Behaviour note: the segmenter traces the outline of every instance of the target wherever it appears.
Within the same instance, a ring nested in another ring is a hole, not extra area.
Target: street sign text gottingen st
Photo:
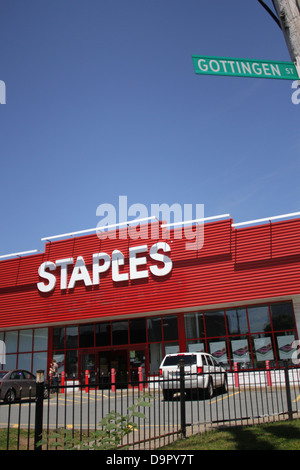
[[[200,74],[243,77],[276,79],[299,80],[297,70],[293,62],[286,62],[254,60],[234,58],[226,58],[192,55],[195,73]]]

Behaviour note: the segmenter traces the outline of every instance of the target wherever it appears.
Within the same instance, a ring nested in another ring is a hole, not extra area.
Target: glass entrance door
[[[129,381],[130,379],[132,385],[135,386],[138,384],[139,380],[139,369],[141,366],[142,370],[142,373],[143,381],[145,377],[145,373],[146,357],[145,348],[140,349],[139,347],[139,349],[135,349],[129,350]]]
[[[143,346],[138,346],[131,349],[109,350],[105,350],[93,349],[92,351],[82,350],[80,356],[81,378],[81,383],[85,384],[85,371],[89,370],[89,382],[91,385],[95,384],[99,385],[99,388],[109,388],[111,385],[111,370],[115,369],[116,388],[117,387],[137,386],[139,379],[139,367],[142,367],[143,379],[145,378],[146,364],[147,359],[146,352],[146,348]]]
[[[115,373],[116,386],[123,387],[127,386],[128,375],[127,372],[127,350],[117,350],[111,351],[99,351],[98,354],[99,371],[100,385],[104,386],[104,387],[111,383],[111,370],[114,369]]]
[[[99,387],[102,388],[107,388],[109,385],[111,380],[110,375],[111,377],[111,373],[110,362],[108,352],[98,352],[97,355],[98,355],[99,373]]]
[[[96,354],[94,353],[84,353],[84,351],[81,355],[81,383],[85,383],[85,371],[89,371],[89,384],[93,384],[97,383],[97,373]]]

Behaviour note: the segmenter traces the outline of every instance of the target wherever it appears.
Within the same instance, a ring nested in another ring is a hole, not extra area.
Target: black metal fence
[[[168,378],[168,386],[173,387],[172,398],[168,399],[162,394],[163,379],[157,375],[134,383],[116,383],[112,381],[104,387],[94,383],[79,384],[75,379],[70,379],[54,387],[49,387],[48,397],[44,398],[44,383],[37,387],[36,396],[19,400],[13,403],[0,402],[0,441],[1,449],[33,449],[92,448],[106,449],[113,443],[121,448],[148,450],[160,448],[179,438],[206,431],[222,425],[231,426],[256,424],[277,420],[294,419],[300,412],[300,371],[299,367],[277,369],[267,368],[254,371],[237,370],[227,374],[228,382],[227,390],[217,388],[209,398],[203,389],[189,389],[189,382],[181,365],[180,374],[173,386],[172,379]]]

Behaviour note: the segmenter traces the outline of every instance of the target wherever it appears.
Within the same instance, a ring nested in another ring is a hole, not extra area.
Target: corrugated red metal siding
[[[0,328],[45,324],[75,322],[121,315],[139,314],[197,307],[204,305],[223,304],[229,302],[242,302],[262,298],[300,294],[300,219],[241,229],[233,229],[229,220],[205,224],[204,245],[198,252],[185,250],[186,239],[177,240],[171,233],[171,238],[165,241],[171,246],[172,272],[166,277],[156,278],[149,273],[149,279],[113,283],[110,270],[100,276],[100,286],[86,287],[79,281],[71,291],[61,291],[58,278],[54,291],[42,294],[37,288],[39,266],[44,260],[54,261],[64,258],[82,256],[90,273],[92,268],[92,254],[100,252],[111,254],[114,249],[121,250],[126,259],[124,272],[128,272],[128,258],[130,246],[148,245],[148,250],[157,240],[150,239],[98,239],[97,234],[47,243],[43,254],[8,260],[0,262]],[[148,257],[148,266],[156,263]],[[143,227],[144,234],[148,228]]]

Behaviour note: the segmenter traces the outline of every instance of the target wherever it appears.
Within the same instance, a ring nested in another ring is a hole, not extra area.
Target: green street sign
[[[299,78],[295,64],[293,62],[252,60],[237,58],[227,58],[203,56],[192,55],[195,73],[198,74],[208,75],[229,76],[257,78],[280,79],[291,80],[299,80]]]

